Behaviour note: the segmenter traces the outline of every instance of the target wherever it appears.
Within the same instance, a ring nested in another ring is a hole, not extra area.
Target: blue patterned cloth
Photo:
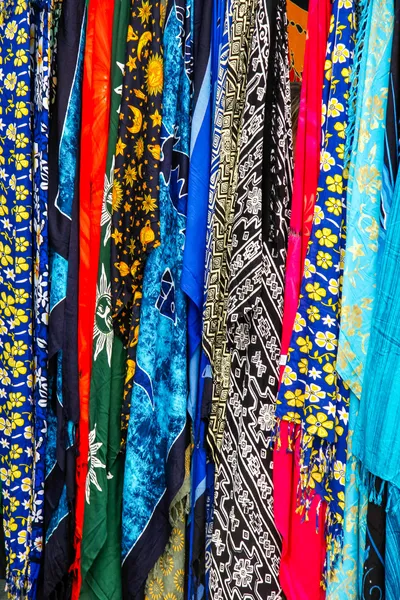
[[[149,571],[164,551],[170,534],[169,507],[181,486],[185,475],[185,451],[187,444],[186,414],[188,393],[187,376],[187,323],[186,298],[180,287],[185,237],[188,185],[190,134],[191,54],[190,24],[192,4],[188,2],[172,0],[168,2],[164,35],[164,77],[160,175],[160,221],[161,245],[152,251],[145,268],[141,320],[127,440],[123,501],[122,532],[122,549],[125,593],[127,598],[134,598],[141,593]]]

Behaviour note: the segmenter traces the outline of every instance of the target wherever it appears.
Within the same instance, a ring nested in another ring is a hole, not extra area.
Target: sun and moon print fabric
[[[165,17],[165,5],[160,2],[152,3],[148,0],[132,5],[126,45],[126,60],[122,90],[118,136],[115,151],[115,161],[113,186],[111,262],[112,286],[112,316],[116,334],[121,338],[127,351],[125,387],[121,421],[123,448],[125,444],[130,411],[130,400],[136,364],[136,349],[138,341],[144,267],[148,256],[160,243],[159,198],[160,139],[162,118],[163,62],[162,33]]]

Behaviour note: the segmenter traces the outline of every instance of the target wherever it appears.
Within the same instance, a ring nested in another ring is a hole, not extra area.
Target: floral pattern
[[[0,474],[2,491],[3,519],[7,560],[7,587],[9,597],[19,597],[30,590],[29,542],[32,526],[33,458],[34,454],[33,399],[33,346],[32,329],[33,310],[32,269],[33,241],[30,223],[32,219],[31,154],[32,150],[30,116],[30,11],[27,0],[17,0],[4,18],[0,16],[0,207],[0,396]]]
[[[136,3],[132,10],[127,37],[126,59],[118,136],[115,153],[115,166],[112,193],[112,229],[111,238],[112,302],[114,327],[127,349],[127,367],[121,425],[123,434],[121,445],[125,445],[133,380],[136,364],[135,360],[139,328],[139,317],[142,292],[143,269],[148,253],[160,244],[160,232],[158,199],[159,193],[159,170],[161,154],[160,140],[161,124],[161,103],[163,87],[163,61],[161,35],[165,13],[160,4],[152,4],[147,0],[141,0],[136,10]]]
[[[333,7],[325,66],[322,117],[323,126],[319,184],[308,254],[305,263],[300,299],[281,387],[278,398],[277,415],[282,419],[302,425],[302,434],[300,464],[301,468],[301,504],[307,509],[314,489],[328,502],[327,523],[327,547],[333,547],[333,556],[338,553],[342,541],[344,504],[341,498],[344,491],[346,462],[346,439],[348,427],[349,390],[337,374],[336,365],[341,309],[341,292],[346,233],[346,191],[348,174],[344,164],[344,143],[346,128],[347,99],[349,91],[349,74],[354,46],[355,4],[352,0],[344,2],[336,0]]]

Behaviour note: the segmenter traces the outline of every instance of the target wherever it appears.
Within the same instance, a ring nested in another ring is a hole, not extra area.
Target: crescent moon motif
[[[127,130],[133,134],[137,133],[141,130],[143,119],[141,111],[137,107],[130,105],[128,105],[129,109],[132,111],[133,115],[133,125],[130,129],[128,126]]]
[[[145,31],[141,36],[138,43],[137,52],[137,56],[139,61],[141,61],[141,56],[143,48],[148,42],[152,40],[152,33],[149,31]]]

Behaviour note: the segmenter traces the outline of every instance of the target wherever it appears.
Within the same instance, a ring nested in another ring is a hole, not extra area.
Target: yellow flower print
[[[24,81],[21,81],[17,83],[16,94],[19,97],[24,96],[28,93],[29,89],[27,85]]]
[[[384,118],[384,111],[382,99],[377,95],[372,96],[374,97],[369,97],[366,102],[367,109],[370,113],[370,120],[369,125],[372,130],[379,127]]]
[[[168,554],[165,554],[160,558],[159,563],[160,569],[163,575],[167,576],[171,574],[174,566],[174,561],[172,556]]]
[[[10,477],[11,481],[13,481],[21,477],[21,472],[18,467],[17,465],[11,465],[10,470]],[[13,451],[11,447],[10,453],[10,457],[13,458],[17,459],[21,456],[18,454],[14,451]],[[22,454],[22,451],[20,448],[21,452]]]
[[[328,151],[324,150],[321,154],[321,168],[324,172],[329,171],[331,167],[335,165],[335,160],[334,158]]]
[[[322,390],[323,389],[319,386],[313,383],[306,385],[305,394],[305,399],[314,404],[326,398],[326,392]]]
[[[25,530],[20,530],[18,533],[18,543],[22,545],[26,546],[27,540],[27,531]]]
[[[309,337],[309,336],[304,337],[306,338],[300,337],[295,341],[298,345],[301,352],[306,353],[310,352],[312,348],[312,343]]]
[[[8,477],[8,470],[4,467],[3,466],[0,470],[0,478],[2,482],[3,482],[7,481]],[[5,423],[4,419],[0,419],[2,428],[1,430],[4,430],[4,423]]]
[[[324,218],[324,214],[322,210],[319,206],[316,205],[314,211],[314,215],[313,219],[315,224],[318,225],[321,223]]]
[[[339,281],[335,279],[331,278],[329,281],[329,285],[328,288],[331,293],[331,294],[336,295],[339,293]]]
[[[0,216],[4,216],[8,214],[8,209],[6,197],[4,195],[0,195]]]
[[[155,578],[150,581],[149,586],[149,593],[151,598],[155,600],[157,600],[161,599],[164,591],[164,583],[162,579],[160,578]]]
[[[369,195],[373,195],[379,191],[381,187],[381,179],[380,174],[378,170],[375,165],[370,166],[368,165],[363,165],[358,171],[356,177],[356,181],[358,186],[361,193],[365,193]]]
[[[9,73],[4,80],[4,84],[5,86],[8,90],[13,91],[15,88],[17,81],[17,76],[15,72],[11,72],[13,73]]]
[[[17,66],[22,66],[22,65],[27,63],[28,62],[28,58],[25,51],[26,50],[20,49],[16,51],[16,53],[14,61],[14,65]]]
[[[15,124],[13,123],[9,125],[6,131],[6,135],[7,137],[10,141],[14,141],[16,137],[17,130]]]
[[[329,191],[336,192],[340,194],[343,192],[343,180],[341,175],[335,174],[334,177],[328,176],[327,176],[326,180],[327,188]]]
[[[157,208],[156,199],[152,199],[151,194],[146,195],[145,193],[143,204],[143,210],[145,210],[147,215],[149,212],[153,212]]]
[[[11,512],[15,512],[18,508],[20,506],[20,502],[17,498],[13,497],[11,497],[9,501],[10,503],[10,508]]]
[[[345,145],[343,144],[339,144],[336,148],[336,152],[337,154],[339,159],[344,160]]]
[[[287,391],[284,395],[287,401],[287,405],[298,408],[302,407],[304,404],[305,397],[301,389],[297,389],[293,392],[291,391]]]
[[[6,28],[5,30],[5,34],[6,38],[12,40],[14,37],[18,29],[17,23],[15,20],[8,23]]]
[[[17,134],[15,142],[16,142],[16,147],[19,148],[25,148],[29,142],[28,138],[22,133],[18,133],[20,134]]]
[[[163,89],[163,60],[161,56],[157,53],[149,57],[145,79],[146,79],[147,89],[149,96],[156,95],[161,93]]]
[[[25,154],[20,153],[16,153],[15,156],[15,162],[16,168],[17,170],[21,170],[28,167],[29,166],[29,162]]]
[[[141,24],[148,23],[149,19],[151,15],[151,8],[148,0],[146,1],[142,0],[142,5],[138,10],[138,15],[141,20]]]
[[[305,286],[305,290],[307,291],[309,298],[315,301],[319,301],[326,296],[326,289],[322,288],[320,284],[316,282],[316,283],[312,284],[310,283]]]
[[[31,488],[32,483],[30,478],[29,477],[25,477],[27,478],[22,479],[21,483],[21,487],[22,491],[27,492],[28,492],[32,489]]]
[[[308,361],[306,358],[302,358],[298,363],[299,372],[304,375],[305,374],[307,374],[308,370]]]
[[[344,111],[344,107],[342,103],[339,102],[337,98],[332,98],[329,102],[327,112],[328,117],[335,117],[333,118],[340,116],[340,113]]]
[[[324,67],[325,73],[325,78],[328,80],[326,81],[330,81],[332,76],[332,61],[330,60],[326,60],[325,63]]]
[[[327,350],[328,351],[333,351],[337,345],[337,339],[335,335],[331,332],[327,331],[328,332],[317,332],[315,341],[318,346]]]
[[[15,239],[16,245],[16,250],[19,252],[25,252],[29,247],[29,243],[26,239],[25,237],[18,237]]]
[[[341,509],[344,510],[345,506],[345,496],[343,491],[341,491],[338,493],[338,497],[339,501],[338,503]]]
[[[13,347],[12,352],[14,356],[23,356],[28,350],[28,346],[25,342],[21,340],[18,340],[14,342],[14,346]]]
[[[0,299],[0,307],[4,312],[5,317],[10,317],[12,313],[12,308],[10,308],[14,305],[15,301],[13,296],[5,294],[7,293],[5,292],[1,292]]]
[[[333,266],[332,256],[329,253],[321,251],[318,251],[317,256],[317,266],[322,268],[326,270],[327,269]]]
[[[184,575],[185,573],[183,569],[180,569],[176,571],[174,578],[174,582],[176,587],[179,592],[183,593],[184,591]]]
[[[333,421],[328,420],[328,418],[325,414],[321,412],[317,412],[316,415],[312,414],[307,417],[306,421],[309,425],[307,432],[311,435],[317,435],[322,438],[327,438],[329,430],[332,430],[334,425]]]
[[[335,461],[334,466],[334,476],[336,480],[338,480],[341,485],[345,485],[346,466],[343,462],[339,461]]]
[[[282,418],[282,420],[299,424],[301,423],[301,417],[299,413],[291,411],[288,411]]]
[[[332,56],[333,63],[344,63],[349,57],[349,51],[343,43],[338,43],[335,47],[333,51]]]
[[[332,198],[334,197],[329,197],[325,202],[328,212],[332,213],[336,216],[339,216],[342,212],[342,203],[340,199]]]
[[[29,270],[29,266],[24,257],[16,257],[15,262],[15,271],[17,274],[21,274],[24,270],[25,271]]]
[[[346,123],[340,122],[340,121],[335,123],[334,128],[336,131],[339,138],[345,139],[346,133]]]
[[[174,527],[171,533],[171,545],[173,549],[175,552],[179,552],[183,549],[184,545],[184,535],[178,528]]]
[[[11,248],[6,244],[2,244],[4,243],[0,242],[0,264],[3,266],[7,266],[11,264],[12,264],[13,260],[11,254]]]
[[[308,258],[305,259],[304,268],[304,277],[307,278],[311,278],[314,273],[315,275],[316,270],[315,266],[312,264]]]
[[[349,83],[350,79],[351,71],[349,68],[345,67],[341,70],[341,74],[343,78],[345,83]]]
[[[305,319],[302,317],[301,317],[300,313],[297,313],[296,316],[294,323],[294,331],[296,332],[300,332],[305,327],[306,323]]]
[[[331,229],[325,227],[316,231],[315,235],[318,240],[320,245],[329,248],[333,248],[338,241],[337,235],[333,233]]]
[[[16,199],[20,201],[24,201],[27,197],[29,193],[27,189],[24,185],[18,185],[16,188]]]
[[[308,319],[313,323],[314,323],[321,318],[319,309],[315,306],[311,306],[307,309]]]
[[[18,32],[17,39],[17,43],[19,44],[23,44],[27,41],[28,37],[28,36],[27,32],[23,29],[20,29]]]
[[[143,137],[139,137],[135,145],[135,153],[138,159],[140,160],[142,157],[144,153],[144,142]]]
[[[7,403],[7,407],[9,411],[13,408],[22,406],[25,401],[26,401],[26,397],[21,394],[23,393],[19,392],[15,392],[15,393],[11,392],[9,395],[9,399]]]
[[[325,380],[328,384],[329,385],[333,385],[335,381],[336,377],[336,371],[334,366],[330,363],[326,363],[323,367],[323,371],[328,374],[325,376]]]
[[[319,469],[317,465],[314,465],[311,471],[309,480],[308,485],[310,488],[315,489],[316,482],[317,483],[321,483],[323,476],[322,472]]]
[[[290,386],[293,382],[297,380],[297,375],[288,364],[285,368],[283,376],[283,381],[286,386]]]
[[[27,323],[28,321],[28,317],[23,309],[17,309],[13,308],[12,310],[13,318],[13,323],[14,327],[18,327],[21,323]]]
[[[27,4],[26,0],[17,0],[17,5],[15,9],[15,14],[18,15],[23,13],[27,8]]]
[[[16,303],[23,304],[29,299],[29,295],[28,292],[26,292],[24,288],[19,288],[15,290],[15,299]]]
[[[128,185],[133,186],[133,184],[137,179],[137,170],[134,166],[130,165],[125,169],[124,179],[126,180],[126,181]]]
[[[12,414],[11,412],[10,419],[11,427],[13,430],[17,427],[22,427],[24,424],[24,420],[21,414],[17,412],[13,412]]]
[[[22,361],[14,361],[14,363],[12,366],[13,377],[18,378],[20,374],[21,375],[25,375],[27,371],[27,369]]]

